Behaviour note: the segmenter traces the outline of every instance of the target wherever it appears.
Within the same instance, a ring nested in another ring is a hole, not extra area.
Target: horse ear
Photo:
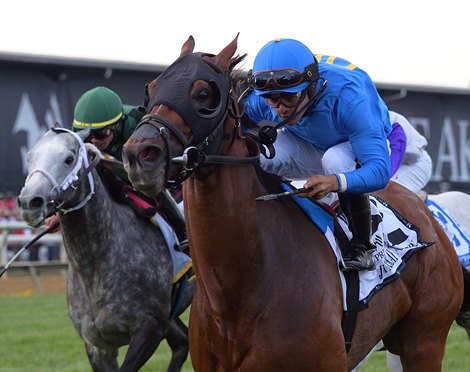
[[[226,70],[228,70],[230,65],[231,60],[235,53],[236,53],[238,42],[239,33],[238,33],[232,42],[227,45],[215,58],[216,64],[225,69]]]
[[[89,159],[93,159],[97,156],[101,159],[103,159],[103,156],[99,149],[94,145],[90,143],[85,143],[85,148]]]
[[[191,34],[188,39],[183,45],[181,49],[181,52],[180,57],[189,54],[193,52],[195,45],[195,41]]]
[[[80,138],[84,141],[85,141],[85,139],[89,136],[91,131],[90,128],[86,128],[88,129],[84,129],[77,132],[77,136],[78,134]]]

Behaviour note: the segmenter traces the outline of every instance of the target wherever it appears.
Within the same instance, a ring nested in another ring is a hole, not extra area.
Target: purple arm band
[[[405,151],[407,142],[407,138],[405,133],[403,129],[399,123],[393,123],[392,127],[392,131],[390,133],[387,137],[390,143],[391,155],[390,154],[391,166],[391,173],[390,171],[391,178],[395,174],[399,167],[402,161]]]

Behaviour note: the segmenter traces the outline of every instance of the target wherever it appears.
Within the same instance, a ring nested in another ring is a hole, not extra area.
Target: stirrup
[[[374,257],[375,247],[371,245],[369,247],[365,244],[356,240],[353,238],[349,253],[344,257],[342,262],[344,266],[340,269],[344,272],[353,270],[360,271],[370,271],[375,269],[375,264]]]
[[[341,269],[344,272],[355,270],[358,271],[371,271],[375,269],[375,263],[373,259],[373,252],[367,253],[369,252],[363,252],[362,256],[347,258],[343,259],[343,265]]]

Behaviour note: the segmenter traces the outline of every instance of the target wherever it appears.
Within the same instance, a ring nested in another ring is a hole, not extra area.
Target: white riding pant
[[[396,173],[390,179],[406,187],[416,193],[425,187],[432,175],[432,160],[425,148],[428,143],[425,137],[418,132],[405,117],[393,111],[389,111],[390,123],[399,123],[406,135],[407,139],[407,144],[404,156],[400,165]]]
[[[356,169],[355,155],[349,142],[344,142],[334,146],[324,152],[305,140],[282,128],[278,133],[277,139],[274,144],[275,156],[272,160],[261,157],[261,167],[268,172],[289,180],[305,180],[316,174],[333,174],[349,172]],[[391,179],[415,192],[421,190],[428,182],[432,173],[432,161],[429,155],[423,147],[408,155],[408,146],[413,147],[413,142],[407,141],[407,146],[403,160],[399,168]],[[407,134],[409,122],[402,117],[407,122],[399,121]],[[422,136],[416,131],[418,136]]]

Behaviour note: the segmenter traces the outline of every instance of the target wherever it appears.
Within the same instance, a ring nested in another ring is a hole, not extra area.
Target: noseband
[[[183,169],[174,181],[167,179],[167,187],[177,186],[194,172],[199,167],[210,164],[230,164],[234,165],[251,164],[256,164],[260,161],[258,156],[245,158],[220,155],[222,148],[224,133],[224,127],[231,105],[231,79],[229,71],[223,71],[216,65],[209,60],[202,57],[211,55],[200,53],[192,53],[179,58],[162,73],[157,79],[157,89],[149,103],[147,113],[156,105],[163,105],[167,106],[179,114],[190,128],[193,136],[191,142],[197,145],[192,145],[185,136],[176,126],[161,115],[148,114],[143,117],[136,129],[149,124],[156,128],[165,143],[167,160],[166,165],[166,175],[171,174],[171,167],[173,162],[181,164]],[[215,108],[195,108],[189,94],[194,83],[199,80],[207,81],[219,98]],[[183,155],[179,157],[173,157],[169,141],[170,137],[168,131],[175,136],[184,149]],[[237,116],[235,127],[239,127],[240,123]]]

